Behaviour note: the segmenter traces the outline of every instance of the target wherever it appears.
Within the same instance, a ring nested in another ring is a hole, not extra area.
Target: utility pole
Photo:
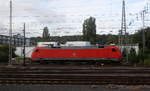
[[[143,27],[142,36],[143,48],[143,56],[144,56],[145,50],[145,40],[146,42],[145,37],[145,10],[143,10],[142,13],[142,19]],[[144,59],[143,57],[143,62],[144,60]]]
[[[119,44],[122,45],[125,43],[126,35],[126,16],[125,5],[125,1],[123,0],[122,9],[122,17],[121,26],[121,30],[119,32]]]
[[[23,52],[24,56],[23,57],[23,66],[25,66],[25,56],[26,58],[25,53],[26,53],[25,50],[26,43],[25,32],[25,22],[24,25],[24,29],[23,30],[24,38],[23,47],[24,45]]]
[[[125,5],[125,1],[123,0],[122,14],[122,19],[121,30],[123,34],[121,35],[123,35],[122,42],[123,43],[127,44],[127,41],[125,41],[127,37],[127,35],[126,28],[127,30],[126,21],[126,14]]]
[[[11,66],[12,64],[12,1],[10,0],[10,21],[9,19],[10,24],[9,29],[10,27],[9,32],[9,61],[8,65]]]
[[[121,48],[121,51],[124,51],[122,49],[124,48],[122,47],[124,44],[126,51],[126,59],[128,63],[128,52],[127,45],[128,47],[127,43],[128,45],[127,31],[126,33],[127,28],[126,23],[126,13],[125,4],[125,0],[123,0],[122,7],[122,16],[121,29],[119,32],[119,44]]]

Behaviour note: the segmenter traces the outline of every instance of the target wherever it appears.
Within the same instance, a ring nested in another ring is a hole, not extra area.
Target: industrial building
[[[15,46],[22,46],[24,41],[23,35],[22,37],[20,34],[16,34],[18,35],[14,35],[12,38],[12,45]],[[0,35],[0,45],[9,45],[9,41],[10,37],[5,35]],[[26,46],[31,46],[35,45],[35,44],[34,40],[30,39],[31,38],[26,38]]]

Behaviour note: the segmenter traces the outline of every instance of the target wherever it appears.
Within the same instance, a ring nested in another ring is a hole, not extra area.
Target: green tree
[[[133,43],[139,43],[140,44],[140,48],[142,48],[143,42],[142,43],[142,38],[143,34],[142,36],[143,32],[144,29],[145,33],[145,38],[146,42],[145,40],[146,47],[150,49],[150,28],[149,27],[141,30],[140,30],[133,35]]]
[[[144,65],[142,64],[144,64],[144,61],[145,57],[144,59],[145,55],[144,57],[145,53],[143,55],[143,49],[140,49],[139,51],[138,58],[140,62],[140,64]]]
[[[43,39],[48,40],[49,40],[49,38],[50,36],[48,27],[44,27],[43,32]]]
[[[108,34],[106,38],[107,40],[107,44],[117,44],[118,38],[117,36],[110,34]]]
[[[86,19],[83,24],[83,40],[85,41],[89,41],[93,44],[97,43],[96,42],[96,23],[95,25],[96,19],[93,17],[89,17],[91,18]]]
[[[140,30],[133,35],[132,34],[133,39],[133,43],[139,43],[140,47],[141,51],[140,49],[139,54],[140,63],[143,64],[145,59],[149,60],[150,50],[150,27],[146,27],[148,28],[142,29]],[[142,35],[144,30],[145,34],[145,41],[146,39],[145,44],[146,44],[144,49],[144,53],[143,50],[143,40],[142,39],[143,35]]]

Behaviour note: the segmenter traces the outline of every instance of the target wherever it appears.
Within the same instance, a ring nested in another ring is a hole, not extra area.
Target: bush
[[[9,46],[0,46],[0,63],[7,63],[9,59]],[[15,54],[14,51],[15,53],[15,48],[13,48],[12,56],[13,58],[17,56]]]
[[[127,51],[125,47],[122,51],[122,55],[123,59],[122,64],[128,64],[128,60],[126,59],[127,55]]]
[[[138,54],[137,56],[136,52],[134,48],[131,48],[129,55],[129,62],[132,64],[137,65],[135,64],[139,63]]]
[[[142,48],[139,52],[138,59],[139,59],[139,63],[142,65],[146,64],[144,63],[146,59],[147,60],[150,59],[150,50],[147,48],[145,48],[145,50],[144,54]]]
[[[144,65],[146,66],[150,66],[150,54],[144,61]]]

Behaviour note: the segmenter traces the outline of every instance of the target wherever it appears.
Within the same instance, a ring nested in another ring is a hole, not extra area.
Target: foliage
[[[118,40],[118,36],[116,35],[109,35],[109,38],[108,35],[98,35],[97,33],[96,38],[96,42],[94,43],[103,45],[113,43],[113,44],[117,44]],[[58,41],[56,42],[64,43],[68,41],[82,41],[83,40],[83,36],[81,35],[73,35],[71,36],[60,36],[62,37],[58,36],[50,36],[50,40],[48,41]],[[46,40],[41,37],[32,37],[31,39],[35,41],[36,42],[44,42],[48,40]]]
[[[122,59],[123,59],[121,63],[124,64],[128,64],[127,61],[126,56],[127,58],[127,52],[126,48],[123,48],[122,53]]]
[[[136,52],[134,48],[131,48],[129,55],[129,60],[131,64],[137,64],[139,62],[138,55],[137,56]]]
[[[140,47],[141,49],[143,44],[142,39],[142,34],[144,30],[145,32],[145,37],[146,43],[145,43],[147,48],[150,49],[150,28],[149,27],[145,29],[142,29],[137,32],[133,35],[133,43],[139,43],[140,45]]]
[[[0,46],[0,62],[8,62],[9,54],[9,46]],[[17,49],[13,48],[12,56],[13,58],[16,57],[15,52],[15,50]]]
[[[150,49],[146,48],[144,54],[142,48],[139,52],[139,58],[140,62],[139,62],[141,65],[150,66]]]
[[[122,56],[125,57],[126,57],[126,53],[127,51],[125,47],[122,52]]]
[[[52,41],[50,42],[54,41],[62,43],[62,44],[68,41],[82,41],[82,39],[83,39],[81,35],[75,35],[73,36],[61,36],[63,37],[57,36],[50,36],[50,40],[48,41]],[[33,40],[35,40],[35,42],[45,42],[46,40],[40,37],[32,37]]]
[[[148,56],[144,61],[144,65],[146,66],[150,66],[150,55],[148,55]]]
[[[95,23],[96,19],[93,17],[89,17],[91,18],[86,19],[83,24],[83,40],[85,41],[89,41],[93,44],[97,43],[96,42],[96,24]]]
[[[150,52],[150,29],[148,26],[147,28],[139,30],[139,31],[132,35],[133,41],[133,43],[139,43],[140,47],[140,49],[139,53],[138,58],[140,62],[138,63],[142,64],[146,64],[150,63],[148,60],[150,60],[150,56],[149,58]],[[143,53],[143,40],[142,39],[143,35],[142,35],[144,30],[145,34],[145,41],[146,39],[145,44],[145,48]]]
[[[107,41],[106,39],[107,43],[105,44],[117,44],[118,37],[114,35],[110,34],[107,35]]]
[[[44,40],[49,40],[49,38],[50,36],[48,27],[44,27],[43,32],[43,36],[42,36]]]

